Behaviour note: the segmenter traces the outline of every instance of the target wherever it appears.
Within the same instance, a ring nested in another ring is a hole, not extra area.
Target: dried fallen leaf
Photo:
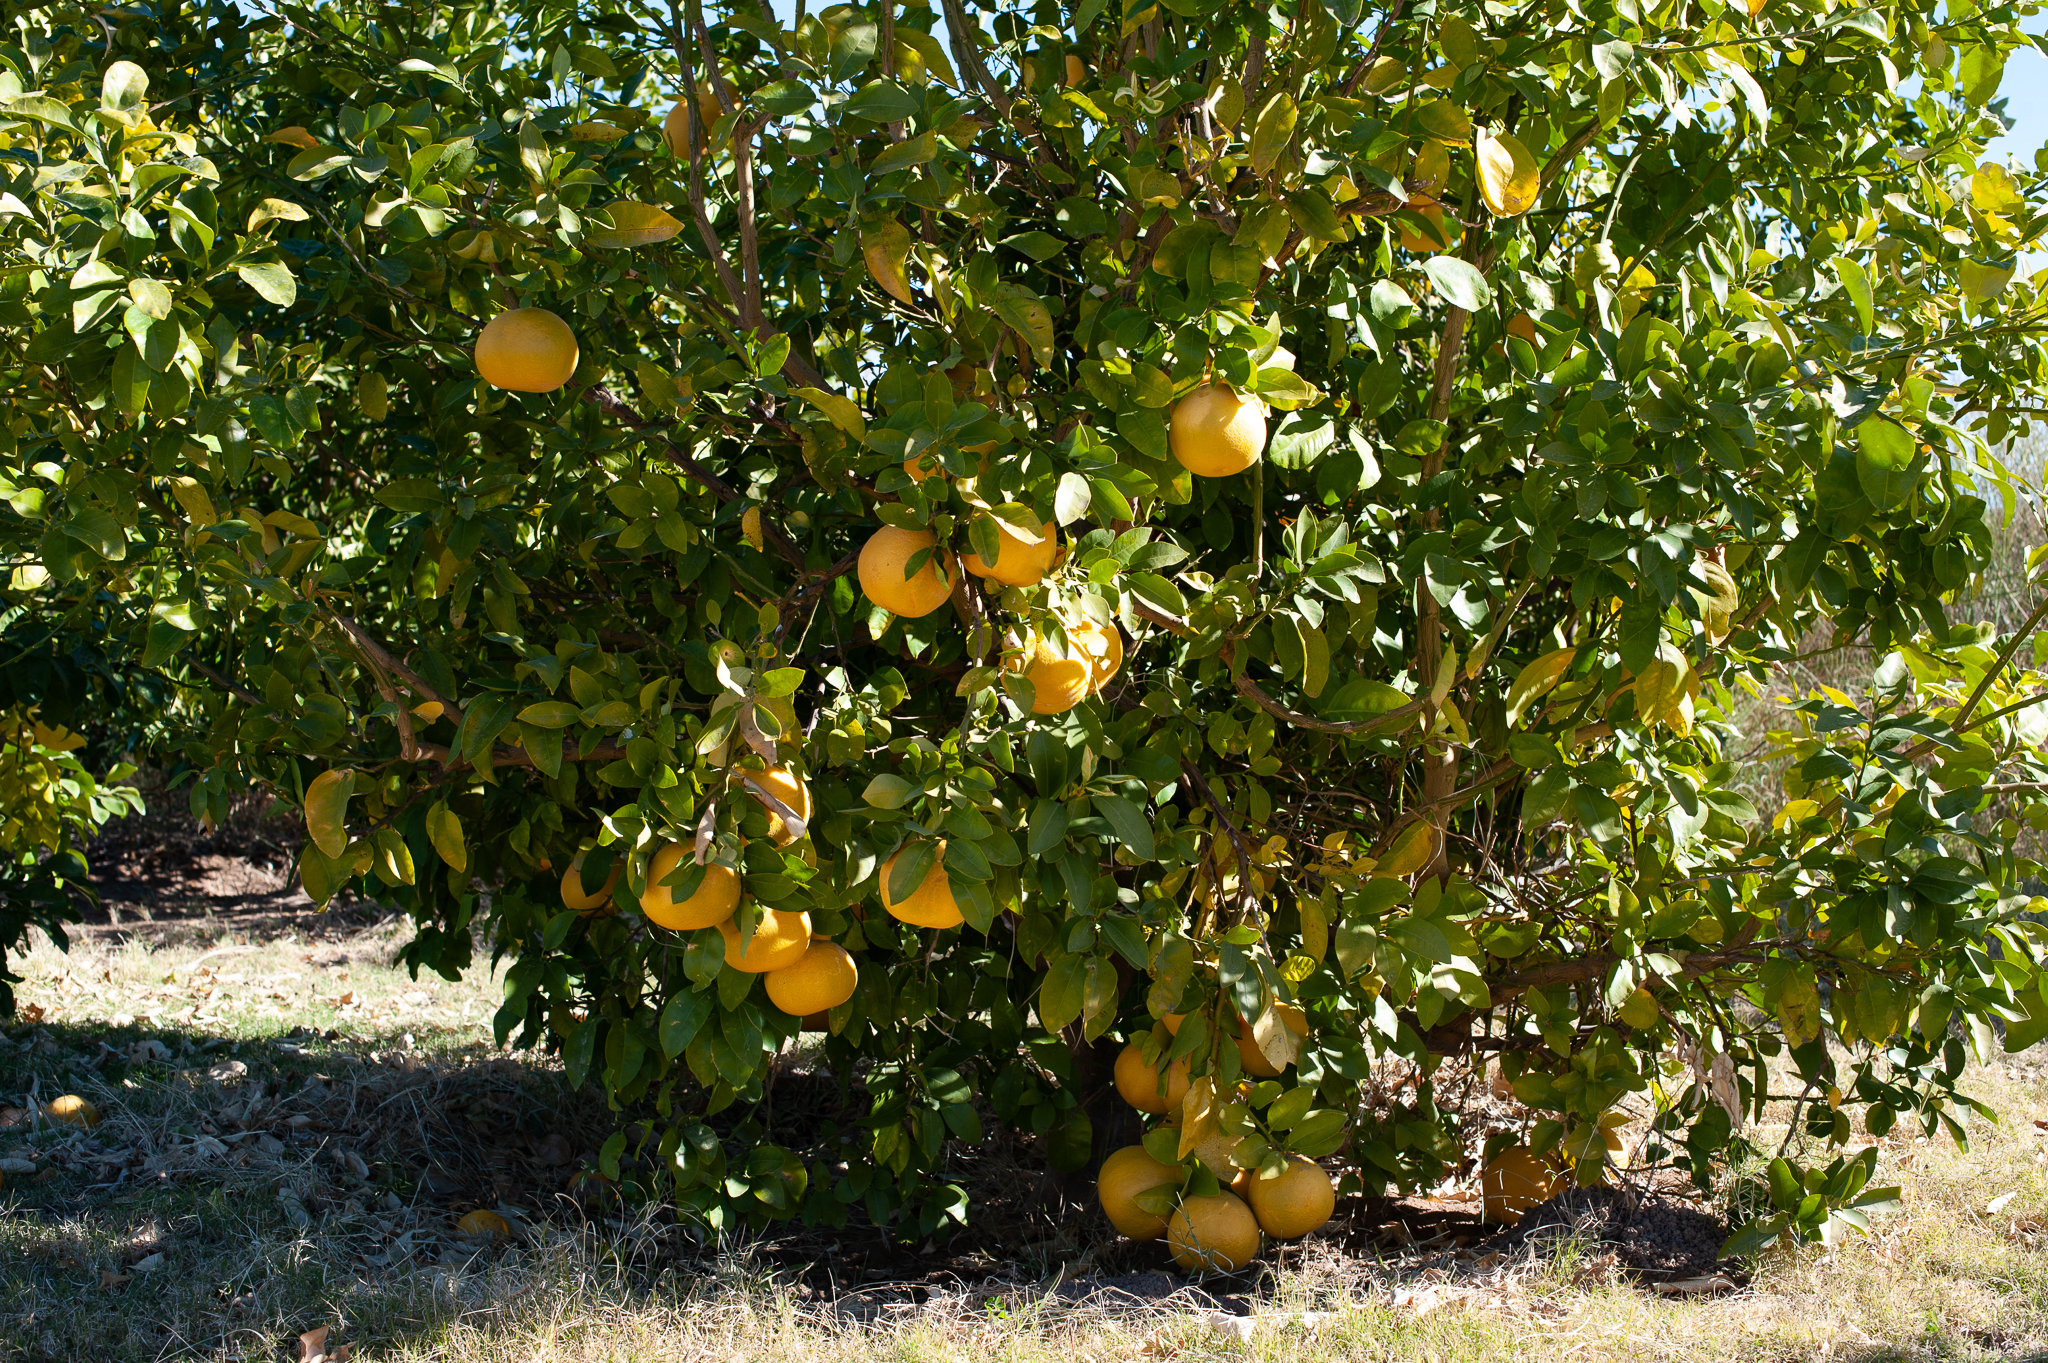
[[[1653,1284],[1655,1292],[1669,1296],[1683,1296],[1721,1293],[1735,1290],[1736,1284],[1721,1273]]]
[[[112,1270],[102,1270],[100,1274],[100,1287],[104,1290],[111,1290],[126,1284],[132,1280],[132,1275],[116,1272]]]
[[[325,1356],[325,1342],[331,1330],[330,1326],[321,1326],[303,1333],[299,1337],[299,1363],[312,1363]]]
[[[165,1256],[161,1251],[149,1255],[132,1265],[134,1272],[139,1273],[151,1273],[162,1267],[165,1262]]]
[[[2013,1190],[2000,1195],[1987,1203],[1984,1210],[1986,1215],[1995,1215],[2013,1202],[2018,1197],[2018,1190]]]

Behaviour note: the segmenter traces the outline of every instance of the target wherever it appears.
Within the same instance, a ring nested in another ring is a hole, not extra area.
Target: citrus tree
[[[1825,1144],[1896,1122],[1963,1135],[1965,1055],[2048,1035],[2032,885],[2047,723],[2034,625],[2000,637],[1957,612],[2020,488],[1997,457],[2048,388],[2041,288],[2014,265],[2043,229],[2039,172],[1985,159],[2003,67],[2035,5],[1686,0],[1058,4],[801,6],[342,2],[138,11],[26,6],[0,45],[0,350],[13,399],[0,458],[10,603],[92,614],[183,689],[195,811],[255,782],[305,809],[304,885],[321,901],[351,885],[412,912],[414,966],[457,972],[479,938],[509,965],[499,1036],[549,1048],[633,1117],[602,1156],[719,1226],[864,1213],[917,1236],[969,1212],[947,1152],[995,1122],[1034,1135],[1053,1169],[1081,1170],[1113,1149],[1120,1226],[1222,1244],[1204,1263],[1242,1258],[1237,1181],[1270,1233],[1298,1230],[1322,1200],[1301,1162],[1340,1155],[1348,1189],[1414,1188],[1500,1154],[1597,1180],[1627,1115],[1651,1119],[1634,1156],[1711,1171],[1775,1097]],[[1868,1166],[1786,1164],[1763,1235],[1861,1219]],[[846,1097],[829,1123],[775,1117],[777,1056],[807,1027]],[[1869,687],[1759,701],[1776,667],[1810,650],[1871,650]],[[1474,1117],[1480,1080],[1521,1104],[1512,1131]]]

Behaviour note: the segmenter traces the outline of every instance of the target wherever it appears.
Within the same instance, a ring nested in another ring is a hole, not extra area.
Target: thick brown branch
[[[978,23],[968,20],[960,0],[942,0],[948,34],[963,84],[978,88],[1002,117],[1007,118],[1012,102],[1008,94],[991,76],[981,60],[980,51],[981,32]]]

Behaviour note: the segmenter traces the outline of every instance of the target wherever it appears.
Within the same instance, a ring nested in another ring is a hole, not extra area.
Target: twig
[[[1241,910],[1249,907],[1255,900],[1251,877],[1250,858],[1247,842],[1197,767],[1191,762],[1183,759],[1181,766],[1183,773],[1220,822],[1234,849],[1240,878],[1239,898]]]

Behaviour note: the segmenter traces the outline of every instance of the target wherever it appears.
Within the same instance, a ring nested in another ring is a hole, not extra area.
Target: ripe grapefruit
[[[545,309],[526,307],[500,312],[485,327],[475,343],[474,358],[479,377],[493,386],[510,391],[542,393],[558,390],[573,376],[580,358],[576,337],[564,319]]]
[[[766,990],[771,1001],[784,1012],[799,1017],[828,1012],[851,998],[858,984],[858,971],[853,957],[838,943],[828,940],[815,940],[793,964],[767,973]]]
[[[1257,1218],[1243,1200],[1226,1191],[1211,1195],[1186,1199],[1169,1220],[1167,1238],[1174,1260],[1184,1271],[1235,1272],[1249,1264],[1260,1248],[1260,1228]]]
[[[1170,1062],[1163,1074],[1148,1063],[1134,1043],[1124,1046],[1113,1067],[1114,1083],[1121,1097],[1135,1109],[1152,1114],[1165,1114],[1179,1107],[1189,1085],[1189,1061],[1185,1058]]]
[[[1139,1144],[1116,1150],[1104,1160],[1098,1175],[1098,1200],[1107,1217],[1119,1233],[1138,1241],[1156,1240],[1166,1233],[1166,1218],[1146,1211],[1136,1205],[1135,1196],[1156,1187],[1178,1184],[1182,1175],[1178,1169],[1159,1163]]]
[[[456,1229],[459,1234],[474,1236],[486,1236],[493,1239],[506,1240],[512,1238],[512,1228],[509,1222],[497,1212],[484,1209],[476,1209],[465,1214],[456,1222]]]
[[[655,853],[648,868],[646,889],[639,902],[643,912],[651,922],[670,930],[687,931],[713,926],[730,918],[739,904],[742,880],[733,870],[715,863],[707,864],[697,889],[686,900],[675,901],[670,887],[661,883],[673,872],[687,853],[682,844],[667,843]]]
[[[677,100],[662,121],[662,135],[664,143],[677,158],[687,160],[690,154],[687,97]],[[710,133],[725,111],[708,85],[700,87],[698,94],[699,117],[704,127],[707,147],[711,146]]]
[[[807,784],[798,776],[786,768],[778,767],[760,771],[744,770],[739,774],[747,785],[773,796],[808,824],[813,815],[812,796]],[[768,813],[770,836],[777,846],[787,846],[798,837],[781,815],[770,809]]]
[[[941,548],[913,575],[906,579],[904,570],[913,555],[936,546],[935,536],[926,531],[884,526],[868,539],[857,560],[857,572],[863,592],[871,601],[896,615],[915,619],[931,613],[945,603],[950,593],[950,556]]]
[[[792,912],[764,909],[762,918],[745,953],[741,952],[740,933],[731,918],[717,925],[725,943],[725,965],[749,973],[767,973],[795,964],[810,949],[811,925],[808,912]]]
[[[66,1094],[54,1099],[43,1107],[43,1116],[51,1121],[89,1129],[97,1126],[102,1119],[97,1107],[87,1099],[75,1094]]]
[[[1115,625],[1104,626],[1085,618],[1068,629],[1069,640],[1083,656],[1089,667],[1089,688],[1091,693],[1097,693],[1118,674],[1124,659],[1124,646],[1121,634]]]
[[[1556,1172],[1526,1147],[1514,1146],[1502,1151],[1484,1167],[1481,1178],[1483,1220],[1511,1226],[1517,1224],[1526,1210],[1552,1196],[1558,1179]]]
[[[958,908],[944,867],[945,841],[940,840],[933,863],[915,890],[901,901],[893,900],[891,886],[892,874],[901,850],[893,854],[884,862],[880,872],[881,897],[885,910],[900,921],[921,928],[948,929],[964,923],[964,916]]]
[[[585,890],[581,875],[585,852],[579,851],[573,858],[561,879],[561,895],[565,906],[581,914],[596,914],[610,911],[611,893],[619,878],[623,864],[622,860],[615,858],[603,886],[593,893]]]
[[[1328,1174],[1315,1162],[1299,1155],[1291,1155],[1286,1171],[1273,1178],[1256,1177],[1252,1180],[1249,1200],[1260,1227],[1276,1239],[1296,1238],[1319,1228],[1329,1220],[1335,1206],[1336,1192]]]
[[[1189,392],[1174,406],[1170,420],[1170,441],[1173,454],[1182,465],[1198,476],[1221,477],[1241,472],[1261,460],[1267,432],[1263,404],[1255,397],[1241,396],[1226,384],[1206,383]]]
[[[987,564],[977,555],[970,552],[962,560],[964,567],[978,576],[1011,586],[1030,587],[1040,582],[1050,570],[1058,551],[1057,527],[1050,521],[1044,522],[1041,540],[1035,544],[1027,541],[1000,517],[990,516],[999,537],[998,555],[994,564]]]
[[[1090,693],[1091,672],[1088,658],[1072,649],[1073,656],[1064,655],[1044,636],[1034,636],[1021,655],[1012,665],[1033,683],[1032,714],[1053,715],[1070,710]]]

